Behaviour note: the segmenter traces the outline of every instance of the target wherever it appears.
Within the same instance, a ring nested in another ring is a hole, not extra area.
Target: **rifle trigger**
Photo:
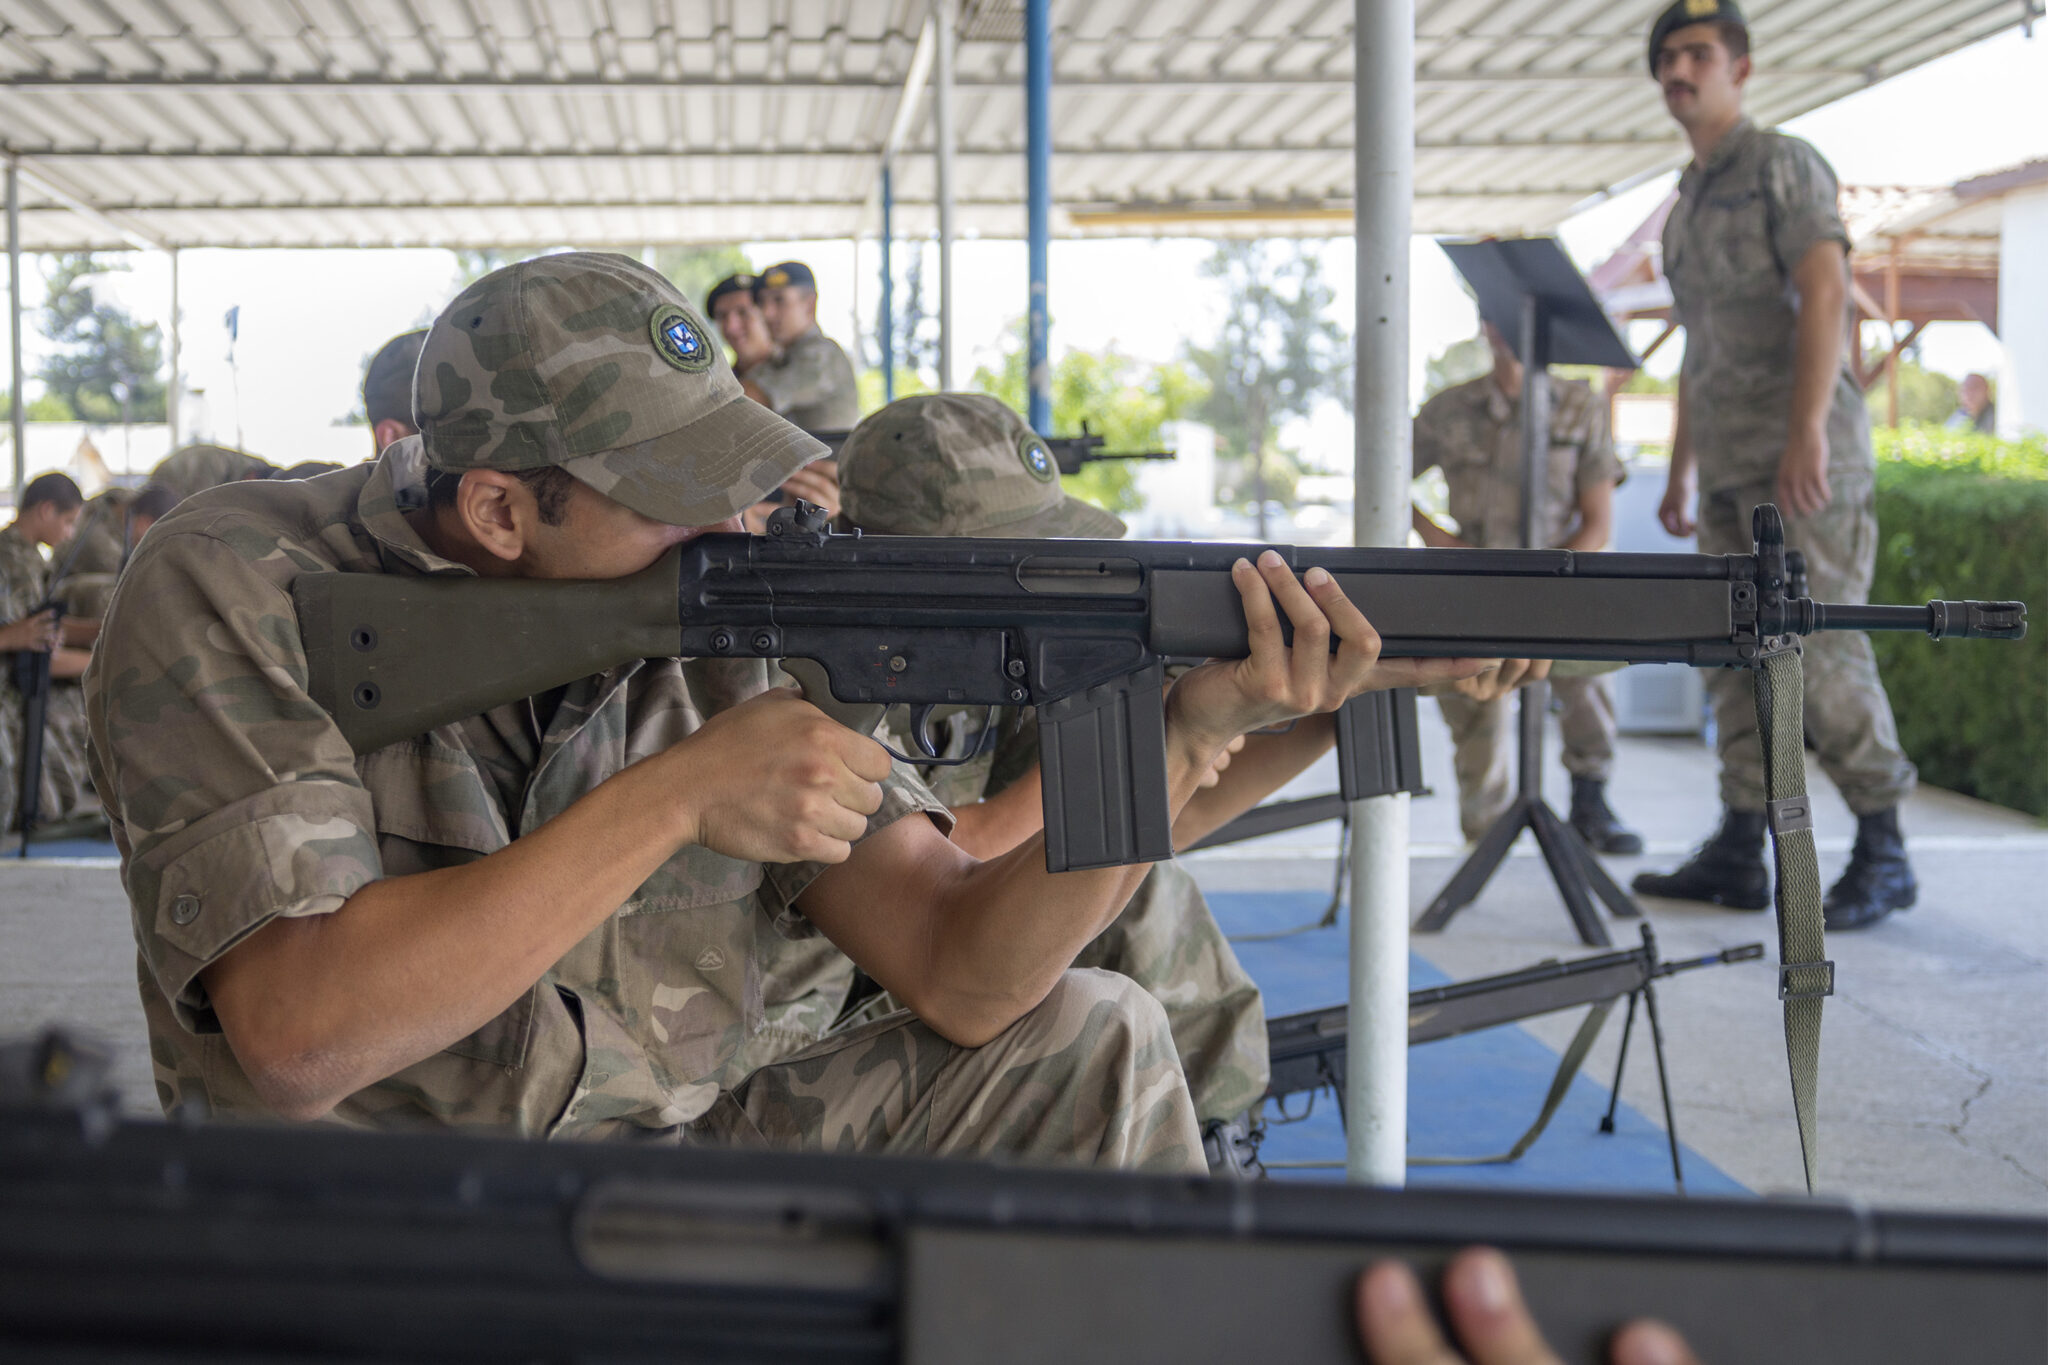
[[[935,707],[930,704],[915,706],[911,713],[911,736],[918,750],[927,758],[934,759],[941,757],[941,752],[930,731],[930,723]]]

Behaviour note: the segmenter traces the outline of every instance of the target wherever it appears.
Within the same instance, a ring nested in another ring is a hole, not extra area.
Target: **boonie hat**
[[[765,289],[793,286],[805,287],[816,293],[816,280],[811,268],[801,262],[789,261],[768,267],[758,276],[754,288],[756,296]]]
[[[851,431],[838,456],[842,513],[850,524],[873,534],[975,536],[1010,538],[1058,537],[1115,538],[1125,534],[1125,524],[1112,514],[1062,492],[1055,460],[1045,442],[1013,410],[988,395],[949,393],[903,398],[871,415]]]
[[[704,310],[707,318],[714,317],[717,303],[723,298],[736,293],[744,293],[751,297],[756,287],[759,277],[750,273],[740,272],[729,276],[715,284],[707,295]]]
[[[1731,23],[1748,31],[1746,19],[1732,0],[1675,0],[1659,16],[1652,28],[1648,45],[1648,61],[1652,77],[1656,75],[1658,54],[1665,38],[1678,29],[1697,23]]]
[[[746,396],[702,319],[667,278],[624,255],[572,252],[534,258],[488,274],[465,289],[431,325],[418,365],[414,414],[427,464],[445,472],[481,468],[517,471],[556,467],[633,510],[669,525],[715,525],[758,501],[827,448]]]
[[[422,346],[427,335],[426,330],[415,330],[390,339],[372,358],[366,368],[362,390],[367,420],[371,425],[386,419],[412,423],[414,376]]]

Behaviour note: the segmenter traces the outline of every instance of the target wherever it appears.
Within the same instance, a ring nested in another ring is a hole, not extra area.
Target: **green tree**
[[[1164,424],[1191,414],[1206,397],[1202,380],[1182,364],[1144,365],[1112,348],[1101,352],[1068,351],[1053,365],[1051,378],[1053,426],[1056,435],[1079,435],[1084,429],[1102,437],[1106,452],[1144,452],[1162,449]],[[1114,512],[1134,511],[1142,504],[1135,487],[1136,467],[1129,462],[1103,460],[1062,481],[1066,491]],[[971,381],[972,387],[995,397],[1020,413],[1028,408],[1025,323],[1020,319],[1010,330],[1010,340],[997,367],[978,367]]]
[[[737,245],[718,246],[675,246],[658,248],[654,254],[654,268],[674,282],[693,307],[701,309],[712,287],[728,276],[738,273],[751,273],[754,269]]]
[[[1207,386],[1207,396],[1196,415],[1217,430],[1220,462],[1232,484],[1218,493],[1224,502],[1252,501],[1260,538],[1266,536],[1266,502],[1273,496],[1288,502],[1304,468],[1297,452],[1279,449],[1276,434],[1285,421],[1307,417],[1320,401],[1333,400],[1350,409],[1352,353],[1346,330],[1330,316],[1335,295],[1322,277],[1319,260],[1296,243],[1282,246],[1266,242],[1220,243],[1202,271],[1226,286],[1226,314],[1220,333],[1210,345],[1186,347],[1186,360]]]
[[[1424,399],[1449,388],[1489,373],[1492,367],[1491,349],[1483,336],[1474,336],[1454,343],[1425,362]]]
[[[29,400],[26,406],[25,420],[40,422],[66,422],[78,420],[78,415],[63,398],[53,393],[46,392],[40,396]],[[9,420],[12,409],[11,390],[0,390],[0,423]]]
[[[1916,360],[1902,357],[1898,365],[1900,398],[1899,419],[1901,424],[1915,422],[1942,423],[1957,409],[1959,382],[1951,376],[1927,369]],[[1872,426],[1888,425],[1889,411],[1888,383],[1881,375],[1864,395]],[[1882,360],[1882,351],[1867,356],[1866,364],[1876,364]]]
[[[37,371],[46,391],[83,419],[94,423],[165,421],[168,399],[160,329],[154,324],[141,324],[122,308],[97,299],[92,283],[96,277],[130,268],[125,264],[105,264],[86,252],[58,254],[45,276],[48,286],[43,314],[43,333],[56,349]]]

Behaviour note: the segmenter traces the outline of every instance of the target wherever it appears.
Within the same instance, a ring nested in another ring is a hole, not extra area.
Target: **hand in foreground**
[[[1503,659],[1494,667],[1452,683],[1448,690],[1476,701],[1485,702],[1505,697],[1519,688],[1548,678],[1551,667],[1551,660]]]
[[[1824,509],[1832,498],[1827,476],[1828,444],[1824,431],[1795,431],[1781,456],[1776,483],[1776,498],[1781,511],[1788,517],[1808,517]]]
[[[54,609],[45,610],[0,627],[0,651],[19,651],[49,653],[56,648],[60,632]]]
[[[843,862],[882,803],[880,783],[892,770],[889,755],[881,745],[844,727],[801,698],[796,688],[776,688],[718,714],[663,755],[688,765],[688,774],[676,788],[686,794],[693,836],[687,840],[731,857],[760,862]]]
[[[1239,735],[1234,738],[1219,751],[1208,770],[1199,781],[1199,787],[1206,789],[1216,787],[1220,782],[1225,771],[1230,765],[1233,756],[1244,749],[1247,736]]]
[[[1477,1247],[1461,1253],[1445,1270],[1442,1296],[1458,1348],[1446,1343],[1427,1307],[1419,1283],[1405,1265],[1392,1261],[1377,1263],[1360,1278],[1356,1303],[1358,1331],[1372,1365],[1561,1365],[1559,1358],[1542,1338],[1521,1297],[1511,1266],[1498,1251]],[[1609,1365],[1700,1365],[1686,1343],[1671,1328],[1647,1319],[1625,1325],[1609,1343]]]
[[[1245,660],[1209,662],[1183,676],[1168,696],[1169,713],[1200,736],[1208,754],[1223,747],[1229,738],[1306,715],[1337,710],[1347,699],[1363,692],[1444,682],[1475,674],[1490,661],[1475,659],[1381,659],[1379,635],[1326,571],[1315,567],[1298,580],[1279,554],[1268,549],[1255,565],[1240,559],[1231,572],[1246,616],[1251,652]],[[1294,640],[1291,648],[1282,636],[1279,614],[1283,609],[1293,626]]]

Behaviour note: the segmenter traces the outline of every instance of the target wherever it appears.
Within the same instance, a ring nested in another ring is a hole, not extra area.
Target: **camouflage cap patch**
[[[1027,432],[1019,441],[1019,455],[1026,469],[1040,482],[1051,483],[1057,476],[1057,467],[1046,443],[1036,432]]]
[[[679,370],[690,373],[700,373],[710,368],[713,358],[712,349],[686,311],[673,305],[664,305],[656,308],[650,318],[649,329],[655,348],[665,361]]]

